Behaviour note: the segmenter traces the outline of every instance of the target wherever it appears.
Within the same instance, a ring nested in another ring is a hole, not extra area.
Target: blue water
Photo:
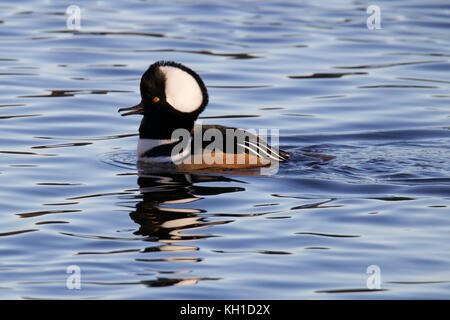
[[[341,1],[287,1],[195,1],[67,2],[3,1],[0,10],[0,299],[60,298],[115,299],[448,299],[450,295],[450,95],[449,30],[450,5],[444,1]],[[135,149],[139,116],[120,117],[116,109],[139,103],[139,80],[145,69],[156,60],[176,60],[198,71],[208,87],[211,102],[200,119],[205,125],[214,123],[248,129],[279,129],[279,147],[292,153],[292,160],[281,165],[276,175],[150,173],[137,170]],[[66,8],[73,3],[81,8],[81,30],[68,30]],[[368,30],[366,8],[373,3],[381,8],[381,30]],[[81,290],[67,288],[67,268],[72,265],[80,267]],[[379,267],[379,289],[368,289],[366,269],[373,264]],[[305,156],[301,152],[319,152],[337,157],[328,162]]]

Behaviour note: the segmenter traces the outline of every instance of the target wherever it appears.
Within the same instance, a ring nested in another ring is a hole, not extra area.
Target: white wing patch
[[[160,69],[164,74],[166,78],[165,88],[166,100],[172,107],[179,111],[187,113],[193,112],[200,107],[203,101],[203,95],[200,87],[195,78],[187,72],[178,68],[170,66],[161,66]]]

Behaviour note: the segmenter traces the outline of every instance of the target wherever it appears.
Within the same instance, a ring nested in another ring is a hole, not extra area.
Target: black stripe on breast
[[[172,151],[173,147],[179,143],[180,143],[180,141],[176,141],[176,142],[160,145],[146,151],[142,156],[145,157],[169,157],[172,155]]]

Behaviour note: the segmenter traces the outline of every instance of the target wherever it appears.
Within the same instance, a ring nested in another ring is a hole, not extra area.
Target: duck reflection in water
[[[198,247],[186,243],[215,236],[209,233],[196,233],[195,230],[215,225],[228,223],[233,221],[211,221],[205,209],[192,207],[192,203],[199,200],[204,196],[217,195],[225,193],[244,191],[244,188],[236,186],[218,186],[196,185],[200,183],[205,184],[209,182],[242,183],[241,181],[218,175],[171,173],[159,173],[144,171],[140,171],[137,181],[140,193],[139,199],[130,215],[133,221],[139,224],[139,229],[133,233],[137,235],[145,236],[147,241],[162,243],[161,245],[148,247],[142,252],[147,253],[156,253],[159,257],[148,259],[136,259],[143,262],[169,262],[172,270],[175,262],[201,262],[201,257],[181,257],[175,254],[179,252],[186,252],[199,251]],[[142,283],[151,287],[195,284],[201,280],[217,280],[221,278],[183,277],[174,277],[142,281]],[[190,272],[185,270],[176,271],[157,271],[164,274],[174,274]],[[173,257],[166,257],[169,252],[175,253]]]
[[[170,174],[158,175],[141,173],[138,178],[138,184],[140,189],[142,200],[136,204],[136,210],[130,213],[130,217],[141,226],[135,233],[139,235],[147,236],[160,242],[167,243],[190,241],[202,239],[210,235],[206,235],[182,234],[181,232],[205,227],[211,225],[223,223],[224,222],[208,222],[206,217],[199,214],[206,213],[206,210],[194,208],[187,206],[183,207],[183,204],[188,204],[201,199],[201,196],[216,195],[233,192],[243,191],[246,189],[239,187],[199,186],[195,183],[213,182],[237,182],[239,181],[221,176],[174,173]]]

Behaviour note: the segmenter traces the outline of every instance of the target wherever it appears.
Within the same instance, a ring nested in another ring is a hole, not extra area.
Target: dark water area
[[[0,299],[80,298],[85,299],[448,299],[450,290],[450,36],[450,5],[444,1],[319,1],[196,1],[66,2],[3,1],[0,10]],[[121,117],[116,109],[139,103],[139,78],[150,64],[159,60],[177,60],[198,72],[208,87],[210,102],[199,122],[252,129],[279,130],[279,147],[293,154],[291,161],[281,164],[276,175],[182,173],[141,171],[136,165],[138,116]],[[373,3],[380,7],[381,29],[370,30],[366,25],[366,8]],[[81,29],[68,29],[66,9],[70,4],[81,7]],[[81,290],[67,288],[68,266],[80,267]],[[379,267],[380,288],[368,288],[368,266]],[[328,161],[306,156],[302,152],[330,154],[336,158]]]

